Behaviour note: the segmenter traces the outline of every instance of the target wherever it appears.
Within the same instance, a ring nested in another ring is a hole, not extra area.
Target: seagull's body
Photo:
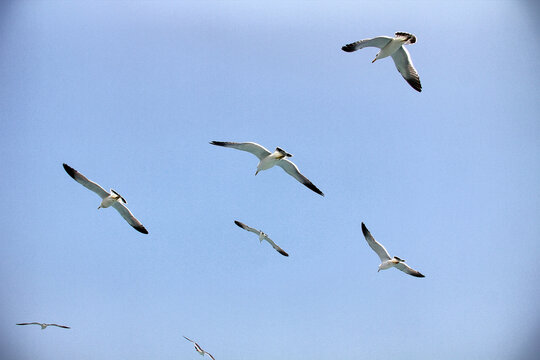
[[[193,343],[196,350],[201,356],[204,356],[206,354],[213,360],[215,360],[213,356],[209,353],[202,349],[197,343],[190,339],[184,336],[183,336],[185,339]]]
[[[366,226],[362,222],[362,231],[367,242],[370,247],[376,252],[379,257],[381,261],[378,271],[388,269],[394,267],[410,275],[417,277],[425,277],[424,275],[408,266],[405,261],[395,256],[391,257],[383,245],[376,241],[370,233]]]
[[[19,323],[15,325],[38,325],[42,328],[40,329],[43,330],[49,326],[53,326],[68,329],[70,329],[70,327],[62,325],[55,324],[51,323],[51,324],[46,323],[33,322],[29,323]]]
[[[250,227],[240,222],[235,220],[235,224],[240,227],[246,230],[255,234],[259,236],[259,241],[262,243],[263,240],[267,241],[274,249],[282,255],[285,256],[289,256],[286,252],[273,242],[268,236],[268,235],[261,231]]]
[[[408,51],[403,45],[412,44],[416,42],[416,37],[412,34],[401,32],[396,32],[394,37],[381,36],[369,39],[362,40],[343,46],[342,51],[351,52],[367,47],[376,47],[381,49],[372,62],[390,56],[393,58],[396,68],[407,82],[416,90],[420,92],[422,88],[418,74],[413,64]]]
[[[129,224],[138,231],[145,234],[148,234],[148,232],[139,220],[138,221],[124,204],[128,204],[122,196],[112,189],[108,192],[96,183],[91,181],[74,169],[64,163],[63,166],[65,170],[72,178],[85,187],[100,196],[102,200],[98,209],[103,208],[107,208],[111,206],[116,209]]]
[[[311,181],[301,174],[294,163],[287,159],[288,158],[293,156],[277,146],[273,153],[260,145],[252,142],[243,142],[245,143],[229,142],[213,141],[209,144],[220,146],[227,147],[249,152],[258,157],[260,161],[257,167],[256,175],[261,171],[269,169],[276,165],[280,166],[283,170],[313,191],[323,196],[324,195]]]

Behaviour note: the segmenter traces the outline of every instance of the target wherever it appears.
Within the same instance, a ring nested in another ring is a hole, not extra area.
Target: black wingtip
[[[234,220],[234,223],[238,226],[242,228],[244,228],[243,224],[240,222],[236,220]]]
[[[364,236],[368,236],[369,232],[369,231],[363,222],[362,221],[361,228],[362,226],[362,231],[364,235]]]
[[[343,45],[341,49],[346,52],[354,52],[355,50],[355,44],[357,43],[350,43],[352,44]]]
[[[135,227],[134,225],[134,229],[135,229],[140,232],[144,234],[148,234],[148,232],[144,226],[139,226]]]
[[[211,143],[209,144],[220,146],[225,146],[226,143],[221,141],[212,141],[208,143]]]
[[[420,81],[416,79],[412,78],[413,79],[406,79],[406,80],[412,88],[419,92],[423,91],[422,90],[422,87]]]
[[[423,274],[419,273],[415,274],[411,274],[411,275],[416,277],[423,278],[425,277]]]
[[[324,193],[315,186],[314,184],[310,183],[305,183],[303,184],[311,190],[324,197]]]
[[[68,165],[64,163],[63,162],[63,166],[66,172],[74,179],[75,179],[75,176],[76,170],[75,170]]]
[[[289,256],[285,251],[281,250],[282,251],[278,250],[279,253],[284,256],[288,257]]]

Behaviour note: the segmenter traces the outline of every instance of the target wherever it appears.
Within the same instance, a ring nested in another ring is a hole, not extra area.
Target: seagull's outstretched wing
[[[215,358],[209,353],[203,350],[203,352],[209,356],[212,360],[215,360]]]
[[[377,254],[382,262],[392,259],[391,258],[390,256],[385,247],[375,240],[363,222],[362,223],[362,231],[366,240],[368,244]]]
[[[414,67],[409,53],[407,49],[402,46],[392,54],[395,65],[397,69],[406,81],[416,90],[420,92],[422,89],[418,73]]]
[[[289,255],[282,249],[277,245],[267,236],[265,236],[265,240],[278,252],[282,255],[288,257]]]
[[[361,40],[353,43],[348,44],[342,47],[342,50],[348,52],[353,52],[357,50],[361,49],[365,47],[376,47],[381,49],[389,43],[393,38],[385,36],[380,36],[374,38]]]
[[[65,170],[72,178],[85,187],[90,190],[94,192],[103,199],[110,195],[102,187],[96,183],[89,180],[83,175],[74,169],[67,165],[68,164],[62,163]]]
[[[123,203],[119,201],[115,201],[112,206],[116,209],[127,222],[134,228],[138,231],[144,234],[148,234],[148,232],[139,220],[136,219],[130,211]]]
[[[288,174],[292,176],[307,187],[313,191],[323,196],[324,196],[323,192],[318,189],[310,180],[300,173],[296,165],[292,162],[287,159],[283,159],[275,163],[279,166],[285,170]]]
[[[185,339],[195,344],[196,344],[194,341],[184,336],[183,336]]]
[[[252,228],[248,226],[247,225],[235,220],[236,221],[234,221],[236,225],[248,231],[256,234],[259,235],[260,231],[256,229]]]
[[[46,324],[49,326],[54,326],[67,329],[70,329],[70,327],[62,325],[60,325],[52,323],[53,324]]]
[[[30,323],[18,323],[15,325],[37,325],[41,326],[43,324],[36,322],[32,322]]]
[[[249,152],[255,155],[261,160],[272,153],[262,146],[258,144],[251,142],[238,143],[236,142],[227,142],[213,141],[209,144],[220,146],[227,147]]]
[[[395,267],[404,272],[410,275],[417,277],[425,277],[424,275],[408,266],[406,263],[402,262],[399,263],[395,265]]]

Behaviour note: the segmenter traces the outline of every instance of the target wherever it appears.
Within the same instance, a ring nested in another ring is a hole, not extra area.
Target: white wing
[[[94,192],[103,199],[109,196],[109,192],[105,191],[101,186],[96,183],[89,180],[83,175],[71,167],[64,163],[63,166],[65,170],[72,178],[85,187],[90,190]]]
[[[70,329],[70,327],[62,325],[54,324],[55,323],[51,324],[45,324],[49,326],[54,326],[67,329]]]
[[[285,256],[289,256],[286,252],[277,245],[267,236],[266,235],[264,239],[277,251],[282,255]]]
[[[377,242],[370,233],[366,226],[362,222],[362,231],[368,244],[377,254],[382,262],[386,261],[391,259],[390,255],[384,247],[384,246]]]
[[[220,146],[227,147],[249,152],[255,155],[261,160],[272,153],[262,146],[258,144],[251,142],[238,143],[234,142],[227,142],[213,141],[209,144]]]
[[[407,49],[402,46],[391,55],[393,59],[396,67],[405,80],[416,90],[420,92],[422,88],[421,85],[418,73],[414,67],[409,53]]]
[[[406,263],[402,262],[399,263],[395,265],[395,267],[404,272],[410,275],[417,277],[425,277],[424,275],[417,271],[409,267]]]
[[[380,36],[374,38],[361,40],[353,43],[348,44],[342,47],[342,50],[348,52],[353,52],[357,50],[361,49],[365,47],[376,47],[381,49],[389,43],[393,38],[385,36]]]
[[[318,189],[310,180],[300,173],[298,169],[294,163],[286,159],[282,159],[276,163],[276,164],[285,170],[288,174],[292,176],[307,187],[313,191],[323,196],[324,196],[323,192]]]
[[[130,211],[123,203],[119,201],[115,201],[112,206],[116,209],[127,222],[138,231],[144,234],[148,234],[148,232],[139,220],[136,219]]]
[[[212,360],[215,360],[215,358],[209,353],[203,350],[204,353],[208,355],[209,355]]]
[[[260,233],[260,231],[256,229],[250,227],[240,222],[235,220],[236,221],[234,221],[236,225],[246,230],[256,234],[259,235]]]
[[[195,344],[196,343],[192,340],[184,336],[183,336],[185,339]]]

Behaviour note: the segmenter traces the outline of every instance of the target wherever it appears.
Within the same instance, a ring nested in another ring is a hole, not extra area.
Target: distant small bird
[[[265,240],[277,251],[282,255],[285,256],[289,256],[286,252],[273,242],[268,236],[268,235],[261,231],[250,227],[240,222],[235,220],[235,224],[240,227],[250,232],[257,234],[261,243],[264,239]]]
[[[394,38],[383,36],[362,40],[343,46],[342,51],[351,52],[367,47],[376,47],[381,49],[372,62],[373,63],[377,60],[390,56],[393,58],[396,67],[403,77],[413,88],[420,93],[422,89],[419,76],[413,64],[408,51],[403,45],[414,44],[416,41],[416,37],[412,34],[401,32],[396,32]]]
[[[376,252],[379,257],[381,261],[378,271],[388,269],[394,267],[410,275],[417,277],[425,277],[424,275],[405,264],[405,260],[399,258],[395,256],[391,257],[385,248],[373,238],[366,226],[362,223],[362,231],[369,246]]]
[[[238,143],[236,142],[227,142],[213,141],[209,144],[220,146],[227,147],[249,152],[258,157],[260,161],[257,167],[256,176],[260,171],[269,169],[275,165],[279,166],[304,185],[313,191],[323,196],[325,195],[309,180],[303,175],[299,171],[295,164],[287,159],[288,158],[293,156],[277,146],[273,153],[272,153],[261,145],[251,142]]]
[[[67,329],[70,329],[70,327],[62,325],[54,324],[53,323],[49,324],[45,323],[32,322],[30,323],[19,323],[15,325],[37,325],[41,326],[41,330],[43,330],[47,327],[50,326],[54,326]]]
[[[103,199],[98,209],[102,208],[106,208],[111,206],[116,209],[127,222],[134,228],[141,233],[148,234],[148,232],[139,220],[137,220],[125,205],[127,203],[124,198],[112,189],[108,192],[104,190],[101,186],[96,183],[89,180],[83,175],[66,164],[64,162],[63,166],[65,170],[72,178],[85,187],[99,195]]]
[[[183,336],[185,339],[193,343],[196,350],[201,356],[204,356],[204,354],[208,354],[211,359],[215,360],[215,358],[209,353],[204,350],[195,342],[184,336]]]

